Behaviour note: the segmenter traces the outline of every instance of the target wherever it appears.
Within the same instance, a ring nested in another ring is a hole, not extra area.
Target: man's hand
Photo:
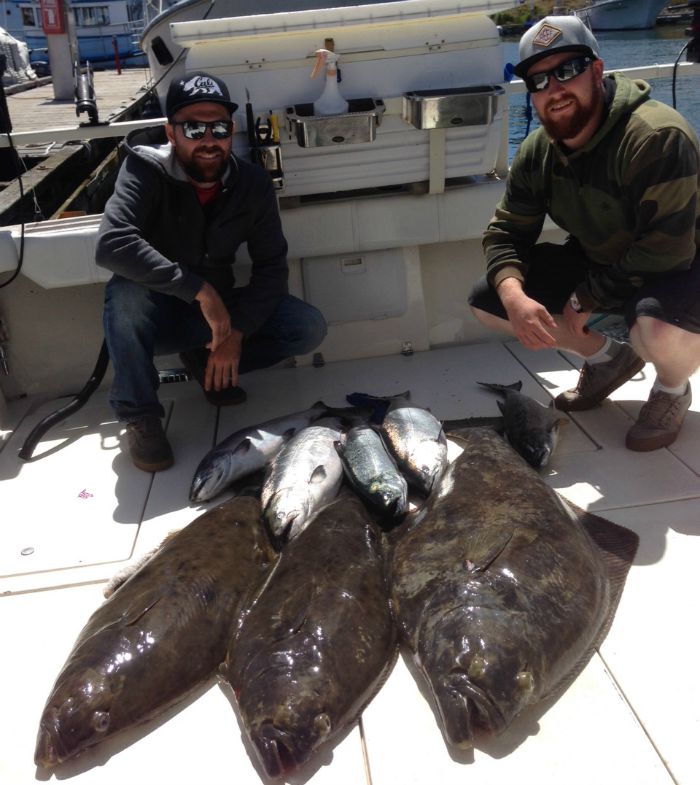
[[[214,390],[218,391],[237,386],[238,382],[238,369],[241,353],[243,335],[240,331],[232,329],[228,337],[220,344],[216,350],[210,352],[205,372],[204,387],[206,391]]]
[[[557,323],[544,306],[524,293],[520,281],[514,278],[507,278],[499,284],[497,291],[506,312],[516,338],[527,348],[533,350],[556,347],[556,342],[549,330],[557,330]]]
[[[217,291],[209,283],[204,282],[195,298],[199,304],[202,314],[209,325],[212,333],[212,341],[206,345],[214,353],[218,348],[232,333],[230,318],[228,311]]]

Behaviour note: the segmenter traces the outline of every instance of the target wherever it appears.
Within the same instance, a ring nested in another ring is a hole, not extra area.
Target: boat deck
[[[454,785],[471,782],[481,785],[592,785],[696,785],[700,780],[700,682],[696,677],[700,635],[700,387],[679,439],[671,448],[641,455],[624,449],[624,435],[654,380],[649,366],[596,410],[571,415],[551,464],[542,472],[547,482],[570,500],[640,534],[640,547],[609,636],[585,669],[560,699],[530,709],[501,737],[457,758],[448,753],[426,694],[401,656],[388,680],[356,725],[330,749],[324,750],[290,782],[341,785]],[[195,466],[213,444],[239,427],[307,407],[317,399],[343,406],[345,395],[356,390],[385,395],[411,389],[413,400],[443,419],[497,414],[497,396],[477,386],[476,380],[509,383],[522,378],[524,392],[544,402],[576,381],[576,367],[558,351],[531,353],[515,343],[489,343],[313,367],[277,368],[251,374],[242,379],[250,397],[245,405],[218,411],[206,403],[194,382],[171,384],[160,389],[168,414],[167,429],[178,460],[172,469],[154,476],[137,471],[119,449],[120,428],[112,416],[102,389],[82,409],[47,433],[30,462],[22,463],[16,455],[34,424],[62,403],[54,401],[33,410],[29,400],[15,402],[9,412],[16,426],[0,452],[3,510],[0,534],[0,622],[5,643],[0,650],[3,708],[0,714],[0,783],[23,785],[50,778],[50,773],[34,767],[33,756],[39,717],[54,680],[87,618],[102,600],[103,584],[131,559],[154,548],[167,533],[189,523],[205,508],[188,504],[188,491]],[[112,740],[55,770],[54,777],[77,783],[121,785],[125,782],[258,784],[266,781],[245,744],[231,697],[213,679],[195,695],[160,718]]]

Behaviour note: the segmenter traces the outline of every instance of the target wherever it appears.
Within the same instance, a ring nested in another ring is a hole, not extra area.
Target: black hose
[[[40,421],[33,429],[25,441],[18,454],[20,459],[27,461],[31,459],[34,449],[46,431],[82,407],[99,386],[106,372],[109,362],[109,356],[105,339],[103,340],[99,355],[94,369],[91,376],[81,391],[76,395],[72,401]]]

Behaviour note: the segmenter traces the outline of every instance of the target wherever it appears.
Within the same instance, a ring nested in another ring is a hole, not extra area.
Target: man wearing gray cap
[[[688,123],[673,109],[650,98],[650,85],[617,73],[605,77],[596,38],[577,16],[548,16],[529,29],[521,39],[515,74],[523,78],[542,125],[530,134],[520,146],[509,171],[506,192],[483,236],[488,273],[473,288],[469,300],[473,313],[485,325],[514,336],[528,349],[560,348],[585,358],[576,388],[559,394],[554,402],[561,411],[592,409],[651,361],[657,371],[653,389],[626,437],[627,448],[643,452],[670,445],[676,438],[692,399],[689,378],[700,366],[700,221],[698,140]],[[624,313],[632,345],[614,340],[586,326],[592,313]],[[569,235],[564,245],[537,242],[547,215]]]
[[[98,237],[96,263],[114,273],[106,288],[104,315],[105,336],[114,371],[110,402],[118,419],[125,422],[129,452],[134,466],[152,473],[172,466],[173,453],[162,426],[163,408],[157,397],[158,376],[153,363],[154,355],[181,352],[182,361],[204,388],[206,399],[218,406],[241,403],[247,395],[238,385],[238,374],[271,365],[287,357],[312,351],[324,338],[327,324],[317,309],[288,294],[287,249],[271,179],[267,171],[232,154],[233,114],[237,109],[223,80],[202,71],[172,79],[166,99],[167,125],[133,131],[125,140],[126,158],[120,170],[114,192],[106,206]],[[247,285],[236,287],[232,269],[239,246],[245,242],[253,264]]]

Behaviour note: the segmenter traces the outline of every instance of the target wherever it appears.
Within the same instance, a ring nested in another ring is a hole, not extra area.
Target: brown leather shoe
[[[564,411],[580,411],[589,409],[599,404],[615,390],[638,373],[645,366],[645,361],[635,353],[630,345],[623,343],[615,356],[607,362],[591,364],[585,363],[582,367],[577,385],[574,389],[563,392],[556,397],[554,402],[557,409]]]
[[[231,387],[218,391],[204,389],[205,372],[209,353],[206,347],[180,352],[179,356],[188,374],[198,382],[206,398],[212,405],[221,406],[237,405],[245,402],[247,398],[246,392],[239,386]]]
[[[691,387],[689,382],[685,392],[681,395],[673,395],[662,391],[652,392],[648,400],[641,409],[636,423],[629,430],[626,437],[626,447],[631,450],[638,451],[650,451],[668,446],[675,441],[681,428],[686,413],[692,401]]]
[[[171,467],[174,462],[173,453],[162,426],[160,418],[156,416],[145,416],[126,423],[126,436],[132,461],[137,468],[147,472],[158,472]]]

